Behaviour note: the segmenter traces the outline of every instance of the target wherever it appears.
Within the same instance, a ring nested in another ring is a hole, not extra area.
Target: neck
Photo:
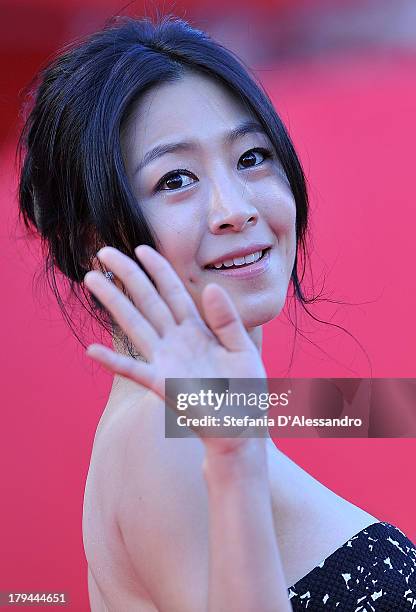
[[[259,352],[261,355],[263,334],[261,325],[251,328],[246,328],[246,330]]]

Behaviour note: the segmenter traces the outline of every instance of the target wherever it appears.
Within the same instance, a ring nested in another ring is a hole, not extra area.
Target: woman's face
[[[140,100],[128,122],[122,138],[123,153],[130,182],[142,210],[160,243],[160,251],[171,264],[186,286],[202,315],[201,294],[204,286],[212,282],[218,283],[230,294],[247,328],[252,328],[273,319],[283,307],[294,262],[296,247],[295,225],[296,213],[295,202],[283,170],[262,127],[246,107],[219,84],[204,76],[189,73],[177,82],[164,84],[153,89]],[[222,261],[229,267],[215,268]],[[260,259],[252,262],[267,250]]]

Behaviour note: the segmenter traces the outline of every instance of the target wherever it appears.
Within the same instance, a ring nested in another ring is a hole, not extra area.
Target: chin
[[[239,308],[240,315],[243,323],[246,328],[251,328],[266,324],[278,316],[279,316],[284,306],[285,301],[284,299],[278,300],[276,299],[263,304],[250,305],[252,306],[246,305],[242,306],[241,311]]]

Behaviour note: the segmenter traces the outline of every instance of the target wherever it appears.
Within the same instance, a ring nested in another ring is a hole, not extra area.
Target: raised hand
[[[109,311],[113,318],[148,362],[139,361],[98,344],[89,345],[87,354],[111,371],[129,378],[146,387],[165,399],[165,378],[266,378],[266,373],[258,351],[248,334],[234,305],[225,290],[213,283],[206,286],[202,293],[203,319],[199,313],[189,293],[170,263],[157,251],[146,245],[141,245],[135,249],[136,256],[156,284],[157,289],[134,260],[112,247],[103,247],[96,256],[122,282],[132,301],[100,272],[92,271],[87,273],[84,280],[87,287]]]

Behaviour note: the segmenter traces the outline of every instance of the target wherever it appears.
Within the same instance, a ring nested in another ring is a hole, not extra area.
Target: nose
[[[250,202],[246,191],[243,185],[239,184],[235,185],[228,179],[212,186],[212,190],[210,196],[210,204],[208,216],[208,225],[211,232],[216,234],[220,233],[235,232],[241,232],[248,225],[256,225],[258,218],[258,211]]]

